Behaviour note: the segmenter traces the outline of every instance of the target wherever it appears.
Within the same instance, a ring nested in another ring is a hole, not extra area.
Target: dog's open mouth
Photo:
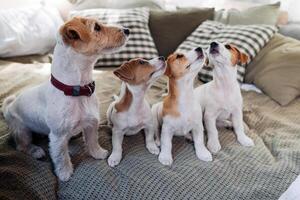
[[[219,49],[217,48],[211,48],[210,50],[210,54],[219,54]]]

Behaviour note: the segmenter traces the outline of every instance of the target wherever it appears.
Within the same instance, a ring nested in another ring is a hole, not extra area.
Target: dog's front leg
[[[122,144],[124,136],[125,133],[122,131],[115,128],[113,128],[112,131],[112,152],[108,159],[108,162],[109,166],[113,167],[119,164],[121,160],[122,156]]]
[[[210,113],[206,111],[204,114],[204,118],[205,126],[207,131],[208,139],[207,146],[209,150],[213,153],[217,153],[221,148],[221,147],[218,136],[218,131],[216,127],[216,118],[209,114],[207,113]]]
[[[160,162],[164,165],[170,165],[173,163],[172,152],[172,142],[173,134],[166,125],[163,124],[162,126],[161,139],[161,151],[158,158]]]
[[[152,125],[148,124],[147,124],[144,130],[145,134],[145,140],[146,138],[145,144],[146,142],[146,147],[151,154],[158,155],[159,153],[159,149],[156,144],[154,140],[154,132],[155,134],[154,127]]]
[[[50,144],[49,142],[50,153],[52,160],[54,164],[56,176],[57,175],[61,181],[68,181],[73,172],[73,168],[68,151],[68,142],[70,138],[71,137],[68,136],[72,134],[66,134],[50,132],[49,136]]]
[[[104,159],[107,157],[108,153],[108,151],[104,149],[99,145],[98,138],[98,120],[94,120],[92,124],[91,122],[90,125],[85,128],[83,130],[85,142],[89,153],[93,158],[98,159]]]
[[[211,154],[206,147],[204,143],[203,125],[201,124],[195,124],[194,128],[192,130],[192,134],[195,148],[197,157],[201,160],[206,161],[212,161],[212,156]]]
[[[233,127],[237,137],[238,142],[242,145],[245,146],[254,146],[254,144],[253,140],[246,135],[244,131],[243,121],[243,117],[242,112],[240,109],[236,109],[232,114],[232,119]]]

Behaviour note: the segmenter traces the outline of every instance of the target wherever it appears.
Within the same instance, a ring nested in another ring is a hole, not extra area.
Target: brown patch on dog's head
[[[147,82],[151,77],[151,75],[155,72],[156,68],[147,61],[143,59],[139,58],[135,59],[133,59],[129,61],[124,63],[117,69],[113,72],[115,75],[123,81],[128,83],[132,85],[139,85],[139,84]]]
[[[239,50],[238,48],[231,44],[227,44],[226,46],[225,44],[225,48],[229,50],[231,54],[231,62],[233,66],[236,66],[239,62],[243,64],[246,64],[248,60],[248,56],[244,53]]]
[[[178,53],[172,53],[167,59],[167,67],[165,73],[165,75],[169,77],[170,78],[174,78],[176,79],[182,77],[185,73],[186,75],[187,70],[190,65],[189,61],[188,60],[184,54]]]
[[[126,41],[126,35],[122,29],[114,26],[109,26],[102,24],[96,19],[79,17],[75,17],[68,21],[63,25],[62,25],[59,31],[60,35],[62,36],[63,42],[67,45],[71,46],[74,50],[80,53],[88,55],[97,54],[101,53],[103,51],[108,51],[115,48],[121,47]]]

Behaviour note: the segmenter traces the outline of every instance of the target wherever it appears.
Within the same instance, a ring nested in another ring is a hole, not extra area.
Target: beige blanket
[[[35,160],[25,154],[15,151],[13,142],[9,138],[9,132],[2,116],[0,116],[0,199],[140,199],[255,199],[264,200],[277,199],[295,179],[300,172],[300,99],[296,100],[287,107],[281,107],[265,95],[252,92],[243,93],[244,101],[244,121],[249,126],[248,135],[255,141],[255,148],[246,148],[237,144],[235,136],[231,130],[220,129],[220,138],[222,149],[218,154],[214,156],[214,161],[210,163],[199,161],[196,157],[192,144],[180,137],[173,138],[173,149],[174,163],[171,168],[163,166],[158,162],[157,157],[148,153],[145,147],[143,134],[126,137],[123,146],[124,151],[122,160],[119,166],[110,169],[105,160],[99,161],[93,159],[87,155],[81,137],[77,137],[70,142],[70,151],[75,170],[71,180],[65,183],[59,182],[53,174],[53,168],[49,157],[39,160]],[[6,96],[14,94],[48,79],[50,68],[50,64],[22,64],[0,61],[0,105]],[[112,99],[112,95],[118,93],[120,83],[110,71],[99,71],[94,72],[96,83],[96,93],[99,97],[101,113],[101,123],[105,124],[105,112]],[[159,101],[166,90],[165,80],[160,80],[150,90],[147,97],[151,103]],[[99,129],[100,144],[111,151],[111,138],[110,129],[102,125]],[[47,138],[34,137],[34,142],[48,150]]]

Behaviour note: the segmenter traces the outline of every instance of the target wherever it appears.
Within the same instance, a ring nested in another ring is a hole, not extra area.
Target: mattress
[[[34,136],[33,142],[43,147],[47,154],[46,158],[38,160],[15,150],[9,131],[2,115],[0,115],[0,199],[212,199],[216,200],[231,199],[254,199],[265,200],[278,199],[287,189],[300,173],[300,99],[296,100],[286,107],[281,107],[267,96],[253,92],[243,92],[244,104],[243,112],[247,133],[255,142],[255,147],[246,148],[239,145],[232,130],[219,128],[222,150],[213,157],[213,162],[204,162],[197,159],[192,143],[181,137],[174,137],[173,142],[173,151],[174,163],[170,168],[160,164],[156,156],[146,151],[143,132],[133,136],[125,137],[123,145],[123,158],[120,164],[114,168],[109,167],[106,160],[95,160],[88,156],[81,136],[71,139],[69,146],[72,162],[75,168],[74,173],[68,182],[60,182],[53,173],[53,168],[48,150],[48,137]],[[26,88],[31,87],[49,79],[50,63],[20,63],[1,60],[0,65],[0,106],[4,98],[12,94],[17,94]],[[112,95],[119,92],[120,82],[110,70],[100,70],[94,71],[94,78],[96,82],[96,94],[100,102],[101,124],[99,128],[99,142],[102,146],[111,151],[111,129],[106,124],[105,112],[112,99]],[[166,79],[161,79],[153,85],[147,95],[148,101],[152,104],[162,99],[162,94],[166,92]]]

